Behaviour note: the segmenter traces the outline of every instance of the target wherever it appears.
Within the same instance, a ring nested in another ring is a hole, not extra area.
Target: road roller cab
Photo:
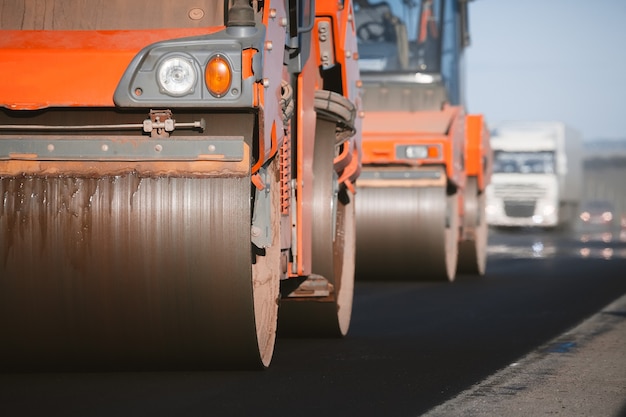
[[[280,321],[280,332],[342,337],[349,329],[354,277],[354,184],[361,170],[358,71],[351,1],[143,0],[92,3],[74,0],[16,1],[0,1],[0,77],[8,81],[0,91],[0,324],[0,368],[70,368],[195,369],[269,366]]]
[[[468,43],[467,2],[455,0],[431,0],[413,1],[391,0],[379,2],[363,0],[357,2],[355,19],[360,58],[360,66],[364,89],[363,105],[365,116],[363,122],[363,171],[358,181],[357,220],[357,277],[380,279],[436,279],[453,280],[458,271],[484,273],[486,236],[477,243],[475,230],[484,235],[486,230],[479,207],[485,180],[483,156],[469,151],[469,141],[475,137],[482,144],[482,130],[478,129],[478,136],[468,130],[468,116],[465,111],[462,83],[462,63],[464,50]],[[468,171],[469,166],[475,167],[482,174]]]

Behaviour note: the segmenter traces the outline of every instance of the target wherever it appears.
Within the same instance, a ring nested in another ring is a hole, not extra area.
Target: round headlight
[[[214,55],[208,62],[206,67],[205,78],[207,88],[212,95],[216,97],[222,97],[227,93],[230,87],[232,78],[232,71],[228,61],[220,55]]]
[[[167,58],[159,65],[158,72],[158,84],[164,93],[174,96],[182,96],[191,93],[196,83],[197,75],[192,62],[184,57],[177,56]]]

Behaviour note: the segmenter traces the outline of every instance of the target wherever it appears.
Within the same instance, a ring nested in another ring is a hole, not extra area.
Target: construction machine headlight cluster
[[[401,159],[430,159],[430,160],[442,158],[442,154],[440,145],[401,145],[396,147],[396,158]]]
[[[162,92],[171,96],[179,97],[193,93],[197,83],[198,77],[198,64],[192,57],[184,55],[171,55],[162,60],[158,67],[157,74],[157,81]],[[205,67],[205,84],[208,91],[215,97],[220,98],[226,96],[229,92],[233,77],[232,67],[228,60],[224,55],[218,53],[210,57]],[[237,91],[233,91],[232,94],[237,94]]]
[[[210,35],[159,42],[148,46],[138,53],[127,68],[119,83],[114,95],[114,103],[120,107],[151,107],[155,108],[172,107],[222,107],[240,108],[253,106],[255,90],[254,85],[262,80],[262,45],[264,38],[264,29],[255,27],[251,27],[244,30],[218,32]],[[258,52],[244,53],[244,50]]]
[[[226,55],[221,53],[216,53],[209,57],[205,65],[188,55],[178,54],[167,55],[159,63],[156,75],[158,84],[161,92],[174,97],[181,97],[194,93],[198,85],[200,67],[204,67],[204,78],[206,90],[214,97],[219,98],[230,96],[236,97],[239,93],[238,88],[230,89],[233,82],[233,67]],[[140,90],[135,89],[135,95],[138,91],[140,96],[144,94],[144,89],[139,86]],[[205,95],[200,92],[201,96]]]

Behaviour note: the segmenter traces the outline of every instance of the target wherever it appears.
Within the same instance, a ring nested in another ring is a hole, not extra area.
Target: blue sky
[[[507,120],[560,120],[579,130],[585,140],[604,138],[626,138],[626,0],[476,0],[469,3],[470,15],[471,44],[466,53],[466,103],[470,112],[483,113],[490,125]]]

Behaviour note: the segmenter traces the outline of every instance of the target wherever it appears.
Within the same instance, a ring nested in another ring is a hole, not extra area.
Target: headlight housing
[[[163,41],[148,45],[134,57],[120,80],[113,98],[115,105],[119,107],[164,108],[189,107],[200,108],[244,108],[254,106],[256,93],[255,84],[261,82],[263,75],[263,42],[265,38],[265,28],[261,25],[255,27],[235,28],[235,31],[230,28],[207,35]]]

